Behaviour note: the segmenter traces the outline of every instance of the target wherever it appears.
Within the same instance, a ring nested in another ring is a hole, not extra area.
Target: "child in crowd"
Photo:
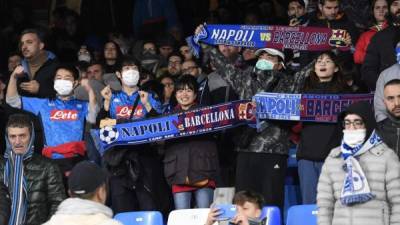
[[[247,190],[241,191],[236,193],[234,197],[232,203],[236,206],[237,212],[235,217],[229,221],[220,221],[218,225],[226,224],[255,225],[264,224],[263,219],[259,219],[262,214],[262,209],[264,201],[262,195],[252,191]],[[206,221],[205,225],[211,225],[217,221],[217,217],[223,212],[217,207],[211,208]]]

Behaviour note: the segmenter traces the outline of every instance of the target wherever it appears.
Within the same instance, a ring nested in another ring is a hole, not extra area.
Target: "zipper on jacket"
[[[396,148],[396,152],[397,156],[398,154],[399,148],[398,150],[399,146],[400,132],[400,128],[396,128],[397,130],[397,137]]]

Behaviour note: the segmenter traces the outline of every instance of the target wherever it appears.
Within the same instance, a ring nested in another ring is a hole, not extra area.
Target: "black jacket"
[[[378,135],[382,138],[384,143],[399,155],[400,141],[400,122],[390,118],[387,118],[377,124],[377,131]]]
[[[306,122],[302,122],[303,128],[301,132],[301,138],[298,149],[297,154],[297,160],[303,159],[313,161],[324,161],[327,156],[332,149],[340,145],[341,137],[341,130],[340,126],[336,123],[326,123]],[[327,91],[332,82],[328,82],[324,83],[320,83],[312,90],[307,91],[307,93],[330,94],[335,94],[331,91]]]
[[[23,90],[19,88],[21,82],[27,82],[31,80],[26,72],[23,77],[18,78],[17,84],[18,90],[19,95],[23,96],[32,97],[47,98],[54,97],[56,93],[54,89],[54,78],[57,66],[59,65],[58,61],[53,53],[47,52],[48,56],[47,60],[39,69],[34,76],[32,80],[36,80],[39,84],[39,90],[37,94],[32,94]],[[28,65],[27,60],[23,60],[22,64],[26,69]]]
[[[166,180],[170,185],[179,184],[185,184],[186,176],[191,184],[205,179],[216,180],[216,176],[218,167],[218,156],[216,143],[210,135],[201,135],[199,136],[192,136],[169,141],[166,144],[164,163],[164,172]]]
[[[396,45],[400,40],[400,27],[391,26],[377,33],[373,36],[367,49],[364,63],[361,69],[361,77],[371,91],[375,91],[377,81],[379,76],[382,71],[396,63],[396,56],[395,49]]]
[[[27,180],[28,192],[28,208],[26,220],[26,225],[38,225],[45,222],[55,213],[58,206],[66,197],[64,186],[63,186],[61,173],[58,167],[51,161],[39,155],[34,154],[31,158],[24,161],[24,172]],[[3,181],[5,162],[5,158],[0,158],[0,180]]]
[[[2,183],[4,182],[0,182],[0,225],[4,225],[8,224],[8,220],[10,215],[10,208],[11,204],[9,195],[7,187]]]
[[[207,179],[216,180],[216,176],[219,163],[218,158],[217,146],[213,137],[208,134],[203,135],[191,136],[168,141],[166,141],[165,146],[164,171],[165,177],[169,185],[180,184],[185,184],[186,180],[188,179],[190,183],[193,183]],[[174,111],[178,113],[178,110]]]

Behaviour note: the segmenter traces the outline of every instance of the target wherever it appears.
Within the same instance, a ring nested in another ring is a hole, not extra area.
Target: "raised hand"
[[[101,94],[104,99],[108,101],[110,100],[112,96],[112,92],[110,87],[108,84],[106,87],[102,89]]]

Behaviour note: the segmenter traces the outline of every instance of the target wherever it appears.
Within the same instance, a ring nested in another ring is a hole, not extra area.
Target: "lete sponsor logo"
[[[57,120],[62,121],[74,121],[78,119],[78,111],[76,110],[51,110],[50,115],[50,120],[55,121]]]
[[[116,113],[117,118],[129,118],[132,110],[132,106],[117,106]],[[143,109],[141,105],[138,105],[134,113],[134,117],[142,117],[143,115]]]

